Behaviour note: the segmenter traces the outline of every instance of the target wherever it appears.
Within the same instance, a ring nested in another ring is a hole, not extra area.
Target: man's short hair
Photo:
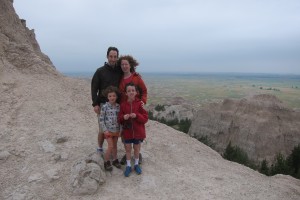
[[[116,51],[117,52],[117,56],[119,56],[119,50],[115,47],[109,47],[107,51],[107,57],[109,55],[110,51]]]

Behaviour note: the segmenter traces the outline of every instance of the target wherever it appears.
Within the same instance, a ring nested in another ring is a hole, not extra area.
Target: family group
[[[114,166],[121,169],[121,164],[126,165],[124,172],[125,177],[129,176],[133,170],[138,174],[143,173],[140,165],[142,161],[142,156],[140,152],[141,148],[141,144],[146,138],[145,124],[148,120],[148,114],[144,107],[147,102],[147,88],[140,74],[136,73],[136,68],[139,64],[136,59],[129,55],[119,56],[119,50],[115,47],[109,47],[107,51],[107,60],[102,67],[98,68],[94,74],[91,83],[91,92],[94,111],[97,115],[99,124],[98,143],[97,151],[104,155],[104,169],[108,171],[112,171]],[[126,153],[121,160],[120,163],[117,156],[117,143],[120,136]],[[132,169],[131,158],[132,148],[133,149],[134,165]],[[103,144],[106,139],[107,143],[107,148],[104,153]]]

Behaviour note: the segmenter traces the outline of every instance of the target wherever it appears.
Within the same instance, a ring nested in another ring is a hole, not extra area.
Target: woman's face
[[[123,72],[126,73],[130,72],[130,69],[131,67],[128,61],[129,60],[121,60],[121,67]]]

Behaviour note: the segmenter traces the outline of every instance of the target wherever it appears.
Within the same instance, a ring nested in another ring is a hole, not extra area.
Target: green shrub
[[[224,151],[223,157],[228,160],[236,162],[244,165],[249,166],[249,161],[247,153],[239,147],[237,146],[232,146],[230,141],[226,148],[225,153]]]
[[[278,153],[275,158],[275,162],[276,163],[272,164],[270,171],[270,175],[281,174],[286,174],[286,175],[290,173],[290,168],[287,163],[286,159],[284,157],[281,153]]]
[[[268,163],[265,158],[261,163],[260,167],[259,172],[268,176],[269,174],[270,168],[269,170]]]
[[[215,146],[215,145],[208,136],[209,135],[205,135],[205,136],[198,137],[197,140],[210,147],[213,149]]]
[[[185,120],[180,120],[178,125],[179,127],[179,131],[181,131],[185,133],[188,133],[189,129],[191,125],[191,120],[186,118]]]
[[[290,170],[292,176],[294,176],[294,177],[299,179],[300,177],[300,144],[297,144],[299,145],[293,148],[295,149],[293,149],[291,154],[289,155],[287,159],[287,163],[290,168],[291,172]]]
[[[164,105],[162,105],[158,104],[157,106],[156,104],[155,110],[158,111],[165,111],[165,109]]]
[[[148,118],[151,120],[155,120],[154,115],[153,117],[153,112],[152,111],[148,111]]]
[[[171,120],[167,120],[163,117],[161,118],[157,118],[153,116],[153,112],[149,111],[148,112],[148,116],[150,120],[155,120],[161,123],[165,124],[185,133],[188,133],[189,129],[191,125],[191,120],[186,118],[185,120],[180,120],[179,122],[178,118],[175,118]],[[158,104],[155,108],[156,111],[164,111],[165,109],[163,105]],[[175,111],[174,111],[170,114],[175,115]]]

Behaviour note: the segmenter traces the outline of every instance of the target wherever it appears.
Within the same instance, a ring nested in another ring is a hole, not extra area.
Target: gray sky
[[[130,0],[14,0],[14,6],[19,17],[27,21],[27,26],[31,29],[35,29],[36,36],[43,52],[48,55],[58,70],[64,72],[94,71],[106,61],[106,51],[109,46],[115,46],[119,48],[121,55],[129,54],[135,57],[140,63],[138,67],[138,72],[241,72],[264,73],[279,73],[300,74],[300,0],[154,0],[150,1]]]

